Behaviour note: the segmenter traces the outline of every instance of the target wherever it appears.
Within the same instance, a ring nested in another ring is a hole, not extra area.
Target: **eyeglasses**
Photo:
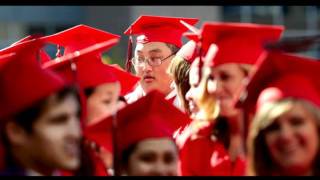
[[[162,59],[157,57],[155,58],[148,58],[146,59],[138,57],[133,57],[131,61],[134,66],[143,67],[141,66],[145,65],[145,61],[146,62],[151,66],[155,67],[156,66],[160,66],[162,63],[164,61],[170,57],[176,54],[177,53],[173,53],[168,56]]]

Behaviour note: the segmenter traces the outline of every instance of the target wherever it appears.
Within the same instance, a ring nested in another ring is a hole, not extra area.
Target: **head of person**
[[[136,39],[136,46],[134,52],[134,57],[130,60],[134,67],[136,73],[140,78],[140,84],[145,93],[147,93],[153,90],[157,90],[167,95],[171,90],[172,77],[167,72],[169,66],[172,59],[182,45],[182,33],[188,30],[179,21],[183,20],[191,24],[194,24],[199,20],[191,18],[182,18],[158,16],[146,16],[142,15],[124,32],[128,35],[138,35]]]
[[[234,107],[234,102],[242,86],[252,71],[253,66],[263,51],[263,47],[264,43],[275,41],[279,39],[283,30],[283,26],[277,26],[263,25],[244,23],[212,23],[208,22],[203,25],[201,33],[202,37],[202,48],[203,52],[208,52],[209,47],[213,43],[218,47],[218,51],[214,58],[212,58],[204,65],[205,71],[209,71],[208,76],[203,76],[203,78],[208,78],[207,83],[207,89],[208,93],[215,96],[220,110],[219,114],[224,117],[231,118],[239,116],[240,111]]]
[[[55,71],[68,81],[75,82],[83,89],[86,101],[86,124],[94,123],[104,117],[115,113],[118,106],[118,98],[124,90],[138,82],[138,78],[120,69],[102,62],[100,53],[114,46],[118,41],[118,39],[112,39],[101,43],[93,45],[79,51],[63,56],[59,60],[50,62],[43,65],[44,67]],[[72,65],[76,67],[73,71]],[[70,62],[74,63],[70,64]]]
[[[314,175],[319,174],[319,151],[320,143],[319,139],[320,127],[320,92],[319,94],[320,85],[315,76],[320,68],[319,62],[307,58],[290,55],[274,53],[270,53],[262,62],[246,88],[247,96],[243,103],[245,107],[252,106],[257,109],[250,127],[248,142],[248,175]],[[283,67],[289,68],[286,71]],[[298,83],[300,88],[296,88]]]
[[[53,171],[58,169],[71,170],[76,170],[80,164],[80,142],[81,138],[80,115],[80,99],[75,88],[73,87],[68,87],[37,102],[33,105],[5,120],[8,121],[4,126],[3,131],[3,141],[6,147],[7,156],[6,163],[7,167],[14,166],[21,166],[26,169],[31,169],[45,175],[50,175]]]
[[[178,149],[173,139],[169,138],[150,138],[148,139],[142,140],[137,143],[130,146],[125,150],[123,151],[122,156],[122,161],[124,173],[130,176],[177,176],[178,160]]]
[[[173,58],[169,68],[169,73],[173,78],[177,92],[178,97],[181,105],[183,107],[181,107],[186,113],[191,115],[191,110],[190,112],[189,104],[186,98],[186,95],[190,88],[189,79],[189,75],[191,63],[194,61],[196,54],[196,44],[194,41],[190,41],[181,47],[181,48],[177,53],[175,57]]]
[[[115,174],[121,175],[138,176],[149,176],[153,175],[157,176],[162,175],[177,175],[178,151],[177,147],[173,138],[175,131],[189,122],[188,116],[183,113],[167,101],[165,99],[163,94],[157,91],[152,91],[144,97],[118,111],[116,116],[109,116],[94,124],[85,127],[84,135],[87,140],[94,142],[99,146],[111,152],[115,152],[114,156],[119,164],[120,170],[116,164],[113,165],[116,166]],[[114,126],[112,118],[116,118],[117,122],[116,131],[112,134]],[[115,137],[116,143],[113,142],[112,137]],[[166,114],[170,113],[170,117]]]
[[[27,43],[24,48],[20,49],[2,65],[0,72],[1,98],[0,108],[1,130],[1,137],[6,149],[6,157],[7,169],[11,166],[17,166],[23,169],[30,169],[44,175],[50,175],[54,170],[59,169],[75,170],[80,164],[80,141],[81,137],[80,116],[80,106],[78,92],[73,88],[67,88],[65,82],[55,74],[47,70],[42,69],[37,61],[36,57],[38,49],[42,47],[42,43],[38,40]],[[23,88],[23,93],[20,92]]]

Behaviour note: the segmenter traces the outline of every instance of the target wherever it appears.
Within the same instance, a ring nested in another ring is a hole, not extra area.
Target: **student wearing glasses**
[[[193,18],[179,18],[171,17],[149,16],[142,15],[125,31],[125,35],[138,35],[136,39],[136,45],[133,58],[130,57],[131,49],[131,36],[129,43],[129,56],[127,60],[127,70],[130,71],[132,64],[137,75],[141,78],[139,84],[134,91],[125,96],[128,103],[131,103],[144,96],[152,90],[157,90],[166,95],[167,95],[166,99],[173,99],[176,94],[172,86],[173,80],[167,71],[173,57],[182,45],[181,37],[184,32],[189,30],[181,24],[180,19],[190,24],[194,25],[198,20]]]

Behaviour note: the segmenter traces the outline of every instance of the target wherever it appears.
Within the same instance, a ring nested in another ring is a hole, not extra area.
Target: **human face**
[[[198,101],[198,95],[197,95],[199,91],[199,69],[198,67],[199,59],[197,59],[191,64],[189,74],[189,80],[190,88],[186,94],[185,97],[188,103],[190,112],[191,113],[190,117],[193,118],[195,118],[197,113],[199,112]]]
[[[137,76],[141,78],[140,83],[143,89],[147,93],[155,89],[167,95],[171,90],[170,85],[172,81],[172,77],[166,72],[173,56],[172,56],[161,62],[163,63],[158,66],[151,66],[147,63],[144,63],[144,66],[139,66],[135,65],[134,67],[137,74]],[[135,51],[135,55],[136,59],[140,58],[141,59],[165,58],[169,56],[173,53],[170,49],[165,43],[159,42],[149,42],[151,43],[141,44],[142,43],[137,44]]]
[[[246,76],[245,75],[244,71],[241,69],[239,64],[231,63],[226,63],[228,64],[223,64],[218,66],[211,69],[211,74],[209,78],[207,89],[210,94],[214,94],[216,97],[218,101],[218,103],[220,107],[220,115],[225,116],[229,118],[237,116],[239,114],[239,110],[238,110],[233,107],[234,99],[235,99],[240,88]]]
[[[88,122],[86,123],[91,124],[96,123],[104,117],[110,116],[111,115],[117,111],[118,103],[118,99],[120,92],[120,84],[117,82],[113,83],[107,83],[100,85],[95,88],[93,93],[88,97],[87,102],[87,114],[88,114],[87,118]]]
[[[80,118],[80,109],[78,101],[74,95],[69,95],[59,102],[54,99],[49,98],[49,103],[45,111],[35,122],[33,126],[33,130],[31,134],[29,134],[25,143],[26,151],[28,151],[33,162],[37,169],[59,169],[74,170],[80,166],[80,141],[81,137]]]
[[[279,167],[284,174],[293,175],[298,175],[302,173],[306,173],[307,171],[312,169],[312,165],[319,150],[319,136],[317,128],[318,126],[314,117],[311,113],[304,108],[301,104],[295,103],[289,111],[285,113],[275,120],[270,126],[266,128],[265,136],[265,141],[270,153],[272,159],[275,165]]]
[[[167,138],[157,138],[155,139],[147,139],[142,141],[138,143],[135,149],[131,155],[130,155],[128,164],[128,168],[127,172],[129,176],[176,176],[177,174],[178,151],[176,146],[172,140]]]

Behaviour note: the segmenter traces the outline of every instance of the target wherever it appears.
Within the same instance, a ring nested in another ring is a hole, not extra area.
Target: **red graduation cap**
[[[76,81],[83,89],[96,86],[105,83],[117,82],[121,77],[120,85],[121,83],[122,93],[127,93],[139,80],[139,78],[128,73],[111,66],[103,63],[100,55],[102,51],[106,51],[118,43],[119,39],[115,38],[101,43],[96,44],[76,52],[72,53],[66,55],[49,62],[43,65],[44,68],[50,69],[56,72],[66,79],[68,82],[72,82]],[[72,63],[75,63],[75,70],[72,69]]]
[[[119,40],[120,36],[101,30],[85,25],[81,24],[76,26],[75,26],[66,30],[62,31],[52,35],[43,37],[43,39],[47,42],[51,43],[56,44],[65,48],[64,50],[64,54],[68,54],[78,50],[80,50],[89,46],[106,41],[112,39],[117,38]]]
[[[18,49],[15,45],[16,50],[10,55],[5,57],[5,59],[1,59],[0,72],[0,118],[7,117],[19,112],[36,102],[44,98],[61,89],[65,86],[65,82],[60,78],[52,72],[42,69],[37,60],[36,56],[37,52],[43,45],[42,41],[37,40],[33,40],[26,43]]]
[[[175,131],[189,123],[190,121],[189,117],[183,113],[166,100],[164,95],[157,91],[152,91],[137,101],[129,105],[117,112],[116,119],[117,125],[116,129],[117,135],[116,141],[119,154],[121,154],[123,150],[127,148],[131,145],[145,139],[152,138],[158,138],[165,137],[172,138]],[[112,146],[111,137],[112,121],[112,117],[108,117],[103,120],[87,128],[84,132],[84,136],[100,145],[101,145],[108,149]]]
[[[219,50],[215,57],[209,65],[213,66],[217,66],[221,64],[228,63],[233,63],[254,64],[263,51],[264,51],[263,46],[266,43],[277,41],[280,37],[284,29],[284,26],[272,25],[266,25],[247,23],[220,23],[206,22],[202,27],[199,35],[194,33],[185,35],[190,39],[194,40],[197,42],[201,41],[201,46],[204,53],[207,52],[211,44],[214,43],[218,46]]]
[[[301,98],[309,101],[320,107],[320,82],[317,75],[318,75],[320,68],[320,62],[318,62],[314,59],[307,57],[277,52],[268,52],[270,53],[265,53],[257,63],[258,68],[250,80],[244,92],[245,97],[242,101],[238,101],[237,106],[243,107],[249,109],[260,108],[263,104],[289,97]]]
[[[130,35],[139,35],[137,38],[137,43],[159,42],[163,42],[173,44],[178,47],[182,47],[182,34],[188,30],[185,26],[180,23],[180,19],[192,25],[198,22],[198,19],[194,18],[173,17],[159,16],[154,16],[142,15],[133,23],[130,26],[123,34]]]
[[[137,43],[142,43],[142,44],[150,42],[162,42],[172,44],[178,47],[182,47],[182,34],[189,29],[184,26],[180,21],[181,20],[189,24],[193,25],[197,23],[199,19],[195,18],[172,17],[164,16],[156,16],[142,15],[133,23],[130,26],[123,34],[130,35],[128,47],[128,54],[126,66],[127,72],[131,67],[129,62],[132,57],[132,35],[138,35],[137,39]]]
[[[38,35],[29,35],[12,44],[8,47],[4,49],[0,50],[0,54],[6,54],[15,51],[17,47],[15,46],[18,46],[22,44],[22,48],[23,46],[23,44],[31,40],[32,40],[42,37]],[[43,63],[47,62],[51,60],[50,56],[41,48],[40,50],[39,48],[39,60]]]
[[[191,64],[195,59],[196,57],[196,42],[191,40],[189,41],[181,47],[179,51],[175,55],[183,58],[188,62]]]

